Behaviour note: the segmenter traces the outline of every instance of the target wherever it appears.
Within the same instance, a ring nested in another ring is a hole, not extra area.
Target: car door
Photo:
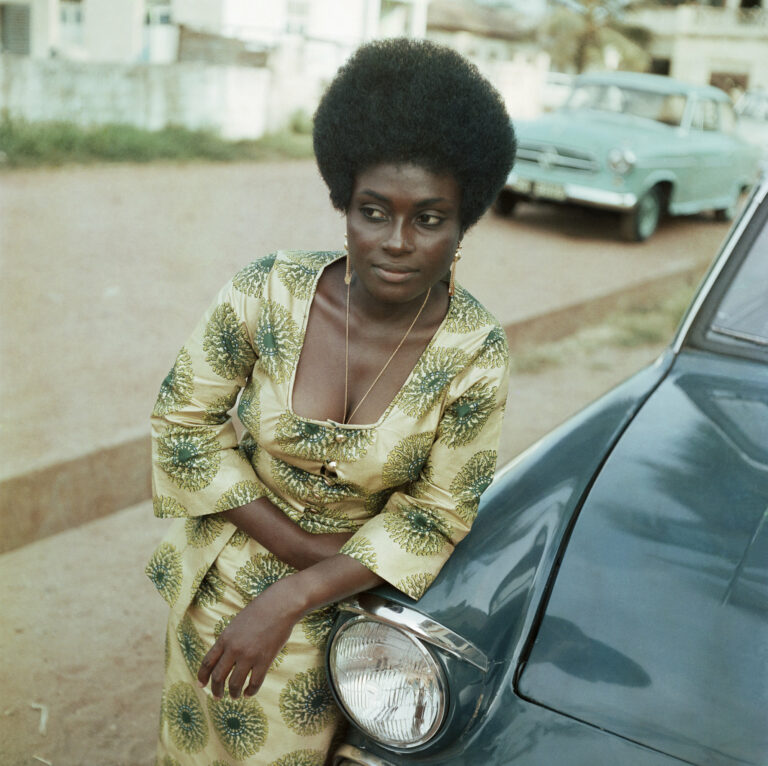
[[[734,136],[724,132],[721,128],[720,102],[713,99],[699,96],[692,102],[689,135],[689,149],[695,159],[694,170],[690,177],[689,195],[690,212],[714,208],[727,207],[732,201],[736,193],[740,171],[741,159],[738,155],[739,146]]]

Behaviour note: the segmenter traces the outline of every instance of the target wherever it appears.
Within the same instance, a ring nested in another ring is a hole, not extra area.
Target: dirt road
[[[4,366],[2,425],[4,472],[19,470],[35,461],[53,460],[114,443],[144,428],[147,410],[177,348],[219,284],[244,262],[278,247],[338,248],[343,236],[342,220],[332,209],[311,164],[94,168],[10,173],[0,176],[2,279],[0,283],[0,354],[14,364]],[[163,527],[143,504],[0,556],[1,646],[0,764],[4,766],[129,766],[152,763],[161,681],[165,608],[141,570]],[[676,260],[710,260],[726,226],[703,219],[668,222],[651,242],[631,247],[615,240],[615,220],[603,214],[522,206],[515,220],[485,219],[467,236],[460,279],[501,317],[513,318],[569,303],[575,294],[595,294],[645,273],[661,272]],[[513,378],[502,449],[505,459],[655,355],[659,347],[644,347],[631,351],[605,350],[567,366]]]

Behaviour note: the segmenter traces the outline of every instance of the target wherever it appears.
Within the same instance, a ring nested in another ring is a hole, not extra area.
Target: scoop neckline
[[[403,391],[411,381],[416,370],[435,343],[436,338],[442,333],[453,308],[455,296],[449,296],[449,303],[447,311],[426,347],[417,360],[404,382],[376,422],[363,424],[351,423],[342,423],[329,418],[321,420],[300,415],[295,412],[293,404],[294,389],[296,376],[304,347],[309,315],[316,293],[318,282],[325,269],[345,256],[345,252],[337,251],[337,256],[323,265],[318,271],[314,279],[312,293],[304,300],[304,304],[301,327],[301,341],[297,360],[290,378],[286,406],[291,416],[301,421],[326,427],[330,426],[337,430],[344,429],[361,431],[378,428],[384,422],[396,405]],[[459,287],[457,283],[457,293]]]

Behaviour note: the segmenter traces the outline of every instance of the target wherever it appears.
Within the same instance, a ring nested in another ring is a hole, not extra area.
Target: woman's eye
[[[417,219],[418,223],[429,226],[437,226],[442,222],[443,218],[438,215],[430,213],[424,213],[419,215]]]
[[[385,214],[380,210],[376,208],[372,207],[362,207],[361,210],[362,214],[368,219],[377,221],[382,220],[386,218]]]

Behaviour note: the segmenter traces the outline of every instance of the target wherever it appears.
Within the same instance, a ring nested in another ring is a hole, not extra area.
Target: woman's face
[[[449,269],[460,240],[460,187],[451,174],[438,175],[420,166],[411,164],[380,164],[361,172],[356,179],[347,215],[348,250],[355,274],[372,298],[388,303],[404,303],[417,299],[442,278]]]

